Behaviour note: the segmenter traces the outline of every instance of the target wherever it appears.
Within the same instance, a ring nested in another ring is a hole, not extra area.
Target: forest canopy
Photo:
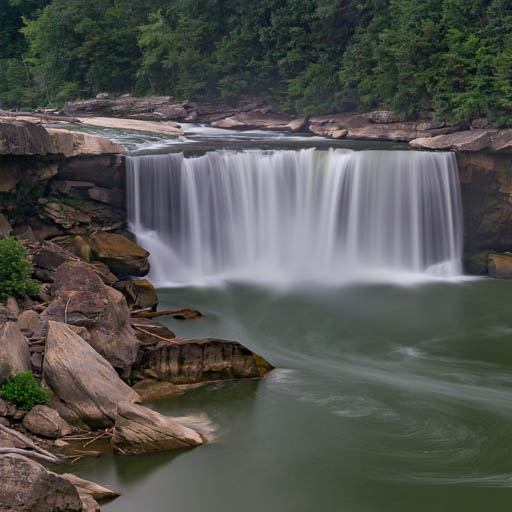
[[[91,97],[100,92],[171,95],[177,99],[222,99],[227,102],[252,96],[271,101],[276,109],[308,114],[355,110],[389,109],[413,118],[423,111],[433,110],[439,120],[462,121],[487,116],[500,126],[512,126],[512,0],[121,0],[0,0],[3,4],[0,14],[0,107],[13,108],[59,105],[68,100]]]

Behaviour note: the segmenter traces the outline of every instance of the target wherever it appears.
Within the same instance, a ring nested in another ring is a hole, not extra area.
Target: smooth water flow
[[[143,245],[151,252],[152,280],[161,285],[181,282],[201,284],[210,278],[252,280],[269,282],[308,280],[335,282],[358,279],[371,279],[392,273],[409,273],[449,277],[461,274],[462,216],[456,162],[454,154],[405,151],[365,151],[304,149],[272,151],[254,150],[209,152],[200,157],[186,158],[181,154],[137,156],[127,158],[128,182],[128,211],[131,228]]]

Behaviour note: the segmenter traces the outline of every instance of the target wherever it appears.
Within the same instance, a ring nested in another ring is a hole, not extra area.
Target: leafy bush
[[[29,279],[33,271],[31,263],[27,259],[26,249],[12,237],[6,237],[0,241],[0,297],[4,300],[10,295],[16,295],[22,297],[26,295],[33,295],[38,293],[39,287],[35,282]]]
[[[10,377],[8,381],[4,384],[0,390],[0,397],[22,407],[28,411],[38,404],[47,404],[50,398],[51,393],[42,389],[41,384],[33,377],[32,372],[22,372]]]

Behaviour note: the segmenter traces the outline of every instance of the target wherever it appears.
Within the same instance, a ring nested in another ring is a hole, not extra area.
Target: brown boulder
[[[82,512],[82,503],[75,487],[64,478],[48,470],[41,465],[20,455],[10,454],[0,456],[0,510],[6,511],[29,512]]]
[[[68,262],[61,265],[55,274],[54,291],[54,299],[41,316],[43,320],[52,320],[86,328],[90,334],[89,343],[115,367],[121,370],[129,369],[136,359],[139,343],[135,336],[130,324],[130,313],[125,299],[121,293],[105,284],[90,266],[82,262]]]
[[[172,419],[142,406],[127,402],[121,402],[118,406],[118,413],[114,429],[114,434],[111,441],[111,445],[114,451],[128,455],[157,452],[162,451],[195,447],[205,443],[204,439],[198,432],[177,423]]]
[[[110,364],[68,326],[59,322],[49,321],[43,368],[43,378],[55,394],[58,399],[66,405],[73,413],[90,427],[94,429],[107,428],[113,425],[117,415],[117,404],[122,401],[140,401],[139,395],[123,382]]]
[[[119,278],[131,276],[145,276],[149,271],[148,252],[127,238],[122,235],[118,234],[102,232],[97,232],[85,238],[91,249],[94,258],[106,264],[114,274],[116,274]]]
[[[71,433],[71,428],[63,418],[59,414],[56,410],[44,405],[36,405],[27,413],[22,422],[25,429],[35,434],[48,438],[56,439],[67,435]]]
[[[417,148],[435,150],[475,151],[479,151],[487,149],[491,146],[493,138],[497,130],[488,130],[476,129],[474,130],[461,131],[445,135],[440,135],[435,137],[425,138],[418,138],[410,142],[411,146]]]

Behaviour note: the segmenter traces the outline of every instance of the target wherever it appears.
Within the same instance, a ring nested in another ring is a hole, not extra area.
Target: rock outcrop
[[[95,429],[111,427],[116,420],[118,403],[122,401],[137,402],[141,398],[128,385],[123,382],[110,364],[67,325],[49,320],[48,333],[46,338],[45,355],[43,369],[43,379],[49,386],[57,397],[86,424],[91,428]]]
[[[261,378],[272,369],[271,365],[261,357],[237,342],[210,338],[203,339],[174,339],[173,343],[159,342],[152,346],[143,347],[140,360],[136,366],[138,372],[148,377],[177,384],[187,384],[210,381],[249,378]]]
[[[129,369],[136,359],[139,345],[130,324],[130,313],[124,296],[116,290],[104,284],[98,275],[85,262],[68,262],[61,265],[56,272],[53,292],[55,297],[47,309],[40,317],[44,320],[52,320],[86,328],[90,335],[89,344],[116,368],[123,370]]]
[[[0,118],[0,155],[46,155],[53,147],[53,141],[50,135],[42,126],[32,123],[11,118]]]
[[[50,136],[53,144],[48,153],[52,153],[62,155],[67,158],[81,156],[103,155],[116,154],[121,154],[125,151],[116,143],[103,137],[76,131],[72,131],[59,128],[47,128],[46,130]]]
[[[0,456],[0,510],[8,511],[41,512],[82,512],[82,503],[75,487],[64,478],[48,470],[41,465],[20,455],[10,454]]]
[[[113,450],[122,454],[129,455],[195,447],[205,443],[204,438],[197,432],[179,424],[172,419],[142,406],[127,402],[121,402],[118,407],[118,413],[111,442]]]
[[[21,372],[26,372],[31,370],[30,353],[28,341],[21,332],[16,324],[12,322],[2,322],[0,325],[0,385],[4,383],[10,377]]]

